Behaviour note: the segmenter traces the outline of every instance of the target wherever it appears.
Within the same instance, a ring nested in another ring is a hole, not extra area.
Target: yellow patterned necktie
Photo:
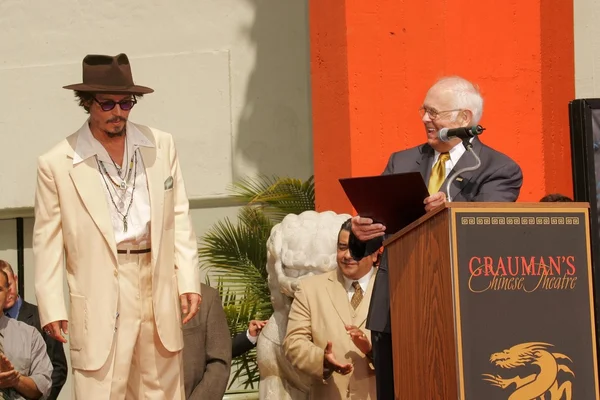
[[[355,291],[351,299],[351,304],[354,310],[358,307],[360,303],[363,298],[363,292],[361,287],[358,281],[354,281],[353,283],[352,281],[352,286],[355,290]]]
[[[431,174],[429,179],[428,188],[430,195],[437,193],[442,185],[446,178],[446,169],[445,167],[446,161],[450,159],[449,153],[441,153],[436,163],[432,166]]]

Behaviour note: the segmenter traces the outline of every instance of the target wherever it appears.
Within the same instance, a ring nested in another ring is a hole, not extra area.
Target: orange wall
[[[310,23],[314,156],[314,163],[318,209],[350,212],[351,208],[337,180],[342,177],[380,174],[391,152],[423,143],[425,134],[417,111],[427,90],[438,78],[447,75],[460,75],[480,85],[485,102],[482,123],[487,129],[482,138],[485,143],[507,154],[520,164],[525,175],[520,201],[536,201],[550,191],[572,195],[567,105],[574,95],[573,5],[569,0],[539,0],[500,2],[465,0],[433,0],[422,2],[383,0],[372,2],[353,0],[310,0]]]

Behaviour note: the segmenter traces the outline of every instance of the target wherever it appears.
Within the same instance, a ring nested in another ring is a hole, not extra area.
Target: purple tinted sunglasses
[[[128,111],[132,109],[137,102],[136,98],[130,99],[125,99],[118,102],[111,100],[100,101],[94,97],[94,101],[98,103],[100,107],[103,111],[109,111],[113,110],[117,103],[122,111]]]

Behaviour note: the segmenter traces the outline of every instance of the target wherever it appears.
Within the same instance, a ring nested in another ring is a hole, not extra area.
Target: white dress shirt
[[[351,300],[355,292],[355,290],[351,283],[357,280],[363,292],[363,296],[366,294],[370,279],[375,270],[375,267],[372,267],[370,271],[358,280],[350,279],[348,277],[344,276],[345,287],[348,295],[348,299]]]
[[[117,245],[123,244],[142,245],[150,246],[150,233],[151,213],[148,187],[144,165],[141,154],[137,149],[141,147],[155,147],[151,141],[131,123],[127,122],[126,129],[126,144],[123,157],[122,174],[129,169],[130,160],[137,150],[137,162],[135,170],[135,192],[131,180],[125,191],[116,187],[98,166],[98,176],[104,191]],[[122,181],[108,153],[99,141],[94,138],[89,127],[89,121],[86,122],[77,140],[73,160],[74,166],[88,158],[96,156],[99,162],[102,162],[108,173],[117,184]],[[124,231],[123,215],[125,215],[133,194],[133,200],[127,218],[127,232]],[[119,210],[115,209],[115,203]]]
[[[455,166],[466,151],[466,150],[462,142],[454,146],[449,152],[450,158],[446,161],[445,166],[445,178],[447,178],[450,173]],[[441,153],[436,150],[433,151],[435,152],[433,161],[432,166],[436,163]],[[472,143],[473,137],[468,141]]]
[[[254,345],[258,344],[257,343],[258,336],[253,336],[251,335],[249,330],[247,330],[246,335],[247,339]]]
[[[13,365],[14,369],[23,375],[28,377],[33,380],[37,388],[42,394],[42,398],[46,399],[51,390],[52,384],[51,376],[53,369],[51,362],[46,350],[46,346],[40,333],[32,326],[12,318],[0,314],[0,333],[3,337],[3,347],[5,355]],[[12,395],[11,399],[20,400],[25,400],[27,399],[13,389],[10,391]]]

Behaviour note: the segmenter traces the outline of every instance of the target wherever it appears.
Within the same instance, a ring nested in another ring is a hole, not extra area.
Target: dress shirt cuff
[[[252,336],[249,331],[250,330],[247,330],[246,335],[247,339],[254,345],[256,345],[258,337],[259,336]]]
[[[34,375],[28,376],[35,384],[37,388],[42,394],[41,399],[47,399],[50,394],[52,387],[52,383],[50,375],[42,374],[32,374]]]

